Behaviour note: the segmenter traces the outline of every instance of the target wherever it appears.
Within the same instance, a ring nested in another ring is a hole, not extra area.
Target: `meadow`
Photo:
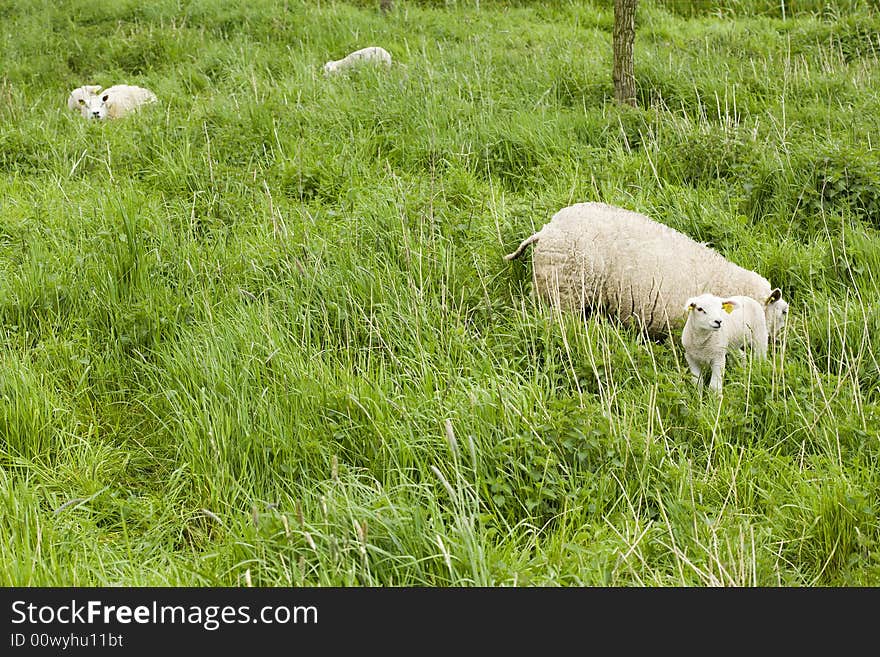
[[[880,586],[880,131],[880,9],[875,1],[640,0],[635,49],[638,107],[615,105],[611,75],[613,13],[610,1],[397,0],[387,14],[373,1],[1,0],[0,19],[0,584],[20,586]],[[678,339],[652,341],[606,317],[554,312],[532,298],[530,257],[509,263],[502,258],[565,205],[592,200],[621,205],[666,223],[769,279],[792,305],[787,330],[766,361],[728,367],[721,400],[693,388]],[[82,84],[137,84],[155,90],[160,102],[121,120],[92,123],[66,108],[67,94]],[[382,45],[395,56],[393,68],[325,78],[320,66],[365,45]]]

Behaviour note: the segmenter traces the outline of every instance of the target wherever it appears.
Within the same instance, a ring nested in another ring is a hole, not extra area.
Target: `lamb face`
[[[705,294],[697,297],[693,297],[688,300],[689,317],[688,322],[692,323],[693,330],[700,334],[710,334],[720,330],[724,324],[733,308],[739,304],[732,300],[725,300],[713,295]]]

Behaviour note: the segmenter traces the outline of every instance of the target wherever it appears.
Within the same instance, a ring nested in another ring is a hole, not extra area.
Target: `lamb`
[[[102,120],[119,118],[139,108],[145,104],[156,102],[157,98],[154,92],[138,86],[128,85],[115,85],[102,91],[102,87],[95,85],[86,85],[73,90],[70,94],[68,100],[68,107],[74,111],[79,110],[84,118]]]
[[[536,233],[525,239],[515,251],[505,256],[508,261],[517,258],[533,243],[533,293],[562,309],[577,310],[597,309],[628,323],[635,323],[651,338],[660,338],[680,328],[685,320],[680,311],[688,298],[707,292],[722,296],[740,295],[749,296],[763,304],[766,320],[771,336],[776,336],[784,327],[789,305],[782,300],[779,288],[774,289],[766,278],[731,262],[709,247],[640,213],[601,203],[576,203],[561,209]]]
[[[389,52],[383,48],[378,46],[370,46],[353,52],[339,60],[332,60],[325,63],[323,68],[325,75],[339,73],[367,63],[372,63],[390,67],[392,62],[392,58]]]
[[[688,299],[686,308],[687,318],[682,332],[681,341],[685,351],[685,357],[698,389],[703,385],[702,373],[704,365],[711,368],[710,389],[721,394],[727,352],[750,349],[757,358],[766,358],[768,343],[768,333],[763,307],[751,297],[738,295],[725,298],[710,294],[703,294]]]

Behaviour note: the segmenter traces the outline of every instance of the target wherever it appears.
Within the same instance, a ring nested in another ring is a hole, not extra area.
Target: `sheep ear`
[[[101,91],[102,87],[99,85],[89,85],[84,87],[87,92],[94,94],[96,94]]]
[[[768,305],[777,301],[781,299],[781,292],[780,288],[775,288],[771,293],[765,302],[765,305]]]
[[[686,312],[688,313],[695,309],[696,305],[696,304],[691,297],[686,303]]]
[[[737,304],[731,300],[726,301],[722,302],[722,307],[725,312],[729,314],[732,313]]]

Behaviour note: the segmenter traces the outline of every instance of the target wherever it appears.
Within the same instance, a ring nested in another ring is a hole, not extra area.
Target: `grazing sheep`
[[[745,296],[720,297],[710,294],[703,294],[688,299],[686,307],[687,317],[682,333],[681,341],[685,351],[685,357],[696,385],[702,387],[702,369],[707,366],[711,369],[710,389],[720,394],[727,355],[729,351],[750,349],[759,358],[767,357],[768,335],[763,308],[755,299]]]
[[[789,305],[786,301],[781,299],[781,291],[776,287],[768,298],[765,308],[765,314],[766,324],[769,336],[774,337],[778,336],[784,327],[786,322],[789,310]]]
[[[68,100],[68,107],[73,111],[79,110],[85,119],[115,119],[123,116],[145,104],[156,102],[157,98],[153,92],[141,87],[129,85],[115,85],[102,91],[102,87],[94,85],[88,85],[73,90],[70,94]]]
[[[518,257],[533,243],[533,280],[535,293],[561,308],[574,310],[596,309],[627,322],[636,322],[650,337],[659,338],[682,326],[681,309],[689,297],[708,292],[724,296],[735,295],[750,296],[763,304],[771,336],[782,330],[789,306],[763,276],[730,262],[714,250],[667,226],[639,213],[601,203],[576,203],[557,212],[541,230],[524,240],[516,251],[505,256],[508,261]]]
[[[370,46],[353,52],[339,60],[332,60],[325,63],[323,68],[325,75],[339,73],[358,66],[369,63],[379,64],[387,67],[391,67],[392,59],[390,53],[382,47],[374,46]]]

